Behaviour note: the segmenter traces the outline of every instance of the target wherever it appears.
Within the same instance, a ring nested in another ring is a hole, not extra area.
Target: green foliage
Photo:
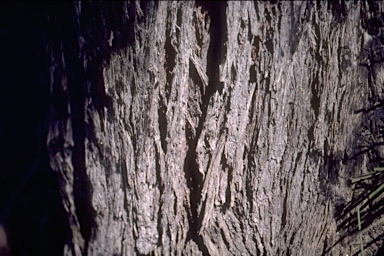
[[[364,248],[362,235],[361,226],[360,210],[360,206],[357,206],[357,214],[358,224],[359,234],[360,244],[361,252],[361,256],[364,256]]]
[[[376,176],[380,174],[380,172],[384,171],[384,167],[377,167],[379,168],[374,168],[374,172],[364,175],[352,179],[352,183],[356,183],[356,182],[371,178]]]
[[[367,195],[365,197],[361,204],[356,207],[359,234],[360,244],[361,255],[364,256],[364,246],[362,234],[369,229],[370,229],[384,222],[384,218],[382,218],[363,229],[362,230],[362,226],[360,210],[364,209],[367,205],[368,200],[372,203],[373,199],[374,201],[375,196],[380,196],[384,191],[384,183],[382,183],[379,187]],[[374,172],[354,178],[352,179],[352,183],[354,183],[372,178],[377,176],[383,172],[384,171],[384,167],[376,167],[378,168],[374,168]]]

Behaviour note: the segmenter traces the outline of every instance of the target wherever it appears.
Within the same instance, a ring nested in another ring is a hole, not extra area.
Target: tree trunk
[[[45,15],[46,52],[49,57],[50,117],[47,141],[51,169],[58,174],[61,193],[68,223],[67,240],[64,249],[65,255],[121,255],[144,254],[167,255],[350,255],[359,252],[357,232],[343,221],[355,215],[353,210],[344,209],[353,198],[351,178],[382,162],[383,158],[375,158],[381,148],[361,149],[367,143],[383,143],[378,136],[366,137],[362,132],[374,132],[380,129],[363,126],[369,122],[382,126],[383,70],[382,3],[360,2],[273,2],[160,2],[72,3],[51,6]],[[381,243],[376,237],[384,232],[379,228],[365,237],[372,242],[366,253],[376,253]]]

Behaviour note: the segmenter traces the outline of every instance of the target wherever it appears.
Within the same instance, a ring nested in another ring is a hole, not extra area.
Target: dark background
[[[49,8],[49,4],[23,3],[6,3],[0,2],[0,9],[0,172],[0,220],[8,232],[12,255],[62,255],[63,247],[66,237],[66,218],[61,202],[56,174],[50,169],[48,154],[46,147],[46,138],[48,126],[49,102],[49,60],[46,53],[44,33],[41,32],[43,19]]]

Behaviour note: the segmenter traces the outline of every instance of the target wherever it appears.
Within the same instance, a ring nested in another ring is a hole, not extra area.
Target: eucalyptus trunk
[[[68,224],[67,240],[63,250],[66,255],[123,255],[144,254],[167,255],[340,255],[359,253],[357,232],[340,224],[352,211],[345,213],[344,207],[353,197],[350,179],[356,175],[368,172],[373,154],[361,148],[366,141],[382,143],[382,138],[362,136],[362,131],[371,131],[377,128],[364,128],[369,119],[379,122],[381,118],[369,116],[383,97],[382,45],[383,3],[361,1],[321,2],[284,1],[174,2],[160,1],[156,2],[79,2],[57,5],[45,15],[46,52],[49,57],[50,117],[47,141],[51,169],[58,174],[61,194]],[[373,240],[367,252],[374,254],[381,245],[379,240]]]

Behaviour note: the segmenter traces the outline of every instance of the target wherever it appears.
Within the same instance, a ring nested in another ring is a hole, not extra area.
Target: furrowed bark
[[[383,160],[372,157],[382,149],[361,153],[361,146],[370,139],[360,135],[362,131],[376,131],[380,128],[362,128],[369,120],[381,126],[382,112],[370,117],[371,111],[383,111],[369,106],[382,100],[382,4],[367,2],[240,2],[236,1],[209,3],[188,1],[182,2],[85,3],[63,4],[70,16],[61,16],[53,10],[47,17],[47,53],[50,58],[50,75],[51,115],[47,141],[51,167],[60,177],[61,194],[69,225],[65,254],[114,255],[150,254],[161,255],[177,254],[188,255],[344,255],[358,252],[356,233],[341,224],[347,215],[340,215],[339,209],[352,199],[350,180],[354,175],[367,172],[373,163],[381,164]],[[381,244],[376,240],[367,251],[373,254]],[[374,136],[374,142],[382,143],[380,138]]]

